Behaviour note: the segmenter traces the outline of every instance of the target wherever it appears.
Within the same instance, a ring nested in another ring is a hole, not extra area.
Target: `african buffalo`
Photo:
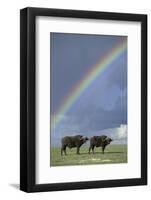
[[[89,153],[90,155],[91,148],[93,153],[94,155],[94,147],[102,147],[102,153],[104,154],[105,147],[113,141],[113,140],[105,135],[101,135],[103,136],[94,136],[90,138],[90,142]]]
[[[69,149],[76,147],[77,149],[77,154],[79,154],[80,147],[89,139],[86,137],[81,136],[83,135],[76,135],[74,136],[67,136],[63,137],[61,141],[62,143],[61,151],[61,155],[63,155],[63,151],[64,152],[66,156],[66,147],[71,148]]]

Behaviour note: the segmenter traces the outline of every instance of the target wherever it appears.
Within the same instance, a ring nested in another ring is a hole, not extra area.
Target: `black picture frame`
[[[68,10],[59,9],[37,8],[28,7],[28,8],[21,9],[20,14],[20,190],[27,192],[36,192],[51,191],[64,190],[85,189],[94,188],[117,187],[125,186],[142,185],[147,185],[147,15],[139,14],[114,13],[108,12],[103,12]],[[35,179],[36,173],[35,153],[36,155],[35,145],[36,147],[35,138],[35,125],[36,121],[35,116],[36,107],[35,109],[36,96],[35,92],[36,84],[36,78],[35,71],[36,73],[35,56],[35,20],[37,16],[48,16],[61,17],[72,18],[95,19],[128,21],[133,22],[141,22],[141,156],[141,178],[124,179],[116,180],[102,180],[98,181],[78,182],[63,183],[43,184],[36,184]]]

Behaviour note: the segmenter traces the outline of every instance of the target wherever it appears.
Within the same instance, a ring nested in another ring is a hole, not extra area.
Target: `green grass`
[[[71,149],[67,148],[67,155],[65,156],[66,155],[61,156],[60,149],[59,147],[52,147],[51,150],[51,166],[56,166],[75,165],[96,164],[100,164],[117,163],[126,163],[127,161],[127,145],[122,145],[110,145],[106,147],[105,152],[106,153],[102,154],[102,150],[100,147],[96,148],[95,149],[95,153],[93,154],[88,154],[88,146],[84,146],[80,148],[80,155],[77,155],[76,152],[76,148]]]

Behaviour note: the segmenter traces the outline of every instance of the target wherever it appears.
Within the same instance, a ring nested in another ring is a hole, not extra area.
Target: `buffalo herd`
[[[77,135],[73,136],[66,136],[62,138],[61,143],[62,143],[61,150],[61,155],[63,155],[63,151],[65,155],[67,155],[66,153],[66,149],[67,147],[71,149],[72,148],[77,148],[77,149],[76,153],[79,154],[81,153],[79,151],[81,146],[89,140],[90,140],[90,144],[88,153],[90,154],[92,149],[92,153],[94,154],[94,148],[97,147],[102,147],[102,153],[104,154],[105,147],[110,144],[113,140],[105,135],[98,136],[94,136],[89,139],[88,137],[85,137],[81,135]]]

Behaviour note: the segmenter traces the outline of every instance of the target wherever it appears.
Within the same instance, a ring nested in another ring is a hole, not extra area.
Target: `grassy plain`
[[[95,153],[93,154],[88,154],[88,146],[84,146],[80,148],[80,155],[77,155],[76,152],[76,148],[71,149],[67,148],[67,155],[65,156],[66,155],[61,156],[61,152],[59,147],[52,147],[50,151],[51,158],[50,161],[50,166],[56,166],[75,165],[96,164],[100,164],[119,163],[126,163],[127,161],[127,145],[123,144],[120,144],[116,145],[110,145],[106,147],[105,152],[106,153],[102,154],[102,150],[100,147],[96,148],[95,149]]]

